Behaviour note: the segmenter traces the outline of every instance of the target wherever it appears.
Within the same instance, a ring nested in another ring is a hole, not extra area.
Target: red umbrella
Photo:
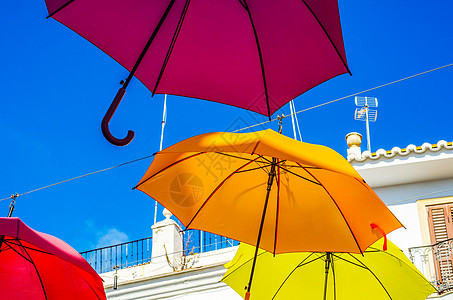
[[[26,225],[18,218],[0,218],[0,280],[2,288],[1,293],[1,299],[106,299],[102,281],[99,276],[77,251],[67,244],[59,239],[50,235],[33,230]]]
[[[166,0],[154,1],[132,0],[46,0],[49,16],[67,26],[97,46],[131,72],[124,82],[103,120],[102,130],[107,139],[116,145],[125,145],[132,140],[134,134],[131,130],[125,139],[114,138],[109,132],[108,123],[125,92],[127,86],[134,75],[154,93],[171,94],[203,99],[236,106],[270,116],[287,102],[315,86],[337,75],[349,72],[342,37],[337,0]]]

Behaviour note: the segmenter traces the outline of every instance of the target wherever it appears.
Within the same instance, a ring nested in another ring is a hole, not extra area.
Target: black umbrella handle
[[[124,87],[121,87],[118,91],[114,99],[104,117],[101,124],[102,133],[107,140],[114,145],[119,146],[124,146],[130,143],[134,137],[135,134],[134,131],[129,130],[127,136],[122,139],[115,138],[111,133],[109,129],[109,123],[115,112],[124,95],[126,91]]]

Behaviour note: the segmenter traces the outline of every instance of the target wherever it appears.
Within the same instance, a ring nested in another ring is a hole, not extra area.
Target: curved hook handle
[[[123,97],[126,91],[122,86],[118,91],[114,99],[104,117],[101,124],[101,128],[104,136],[109,142],[117,146],[124,146],[130,143],[134,137],[135,134],[134,131],[129,130],[127,135],[125,138],[121,139],[116,138],[110,133],[109,128],[109,123],[111,119]]]

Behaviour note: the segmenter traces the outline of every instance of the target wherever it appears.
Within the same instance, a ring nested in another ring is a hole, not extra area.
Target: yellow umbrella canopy
[[[280,254],[275,256],[263,250],[259,250],[250,300],[285,299],[361,300],[365,299],[370,300],[420,300],[437,291],[429,282],[416,268],[399,248],[389,241],[387,251],[383,251],[383,238],[367,249],[363,254],[340,253],[306,252]],[[222,280],[243,297],[245,297],[248,280],[255,250],[254,246],[241,243],[235,256],[231,262],[224,266],[228,269]]]
[[[169,210],[188,228],[203,230],[255,245],[274,253],[305,251],[351,252],[360,253],[379,238],[402,225],[348,162],[339,154],[328,147],[300,142],[270,130],[248,133],[207,133],[187,139],[157,153],[151,165],[136,187],[158,201]]]

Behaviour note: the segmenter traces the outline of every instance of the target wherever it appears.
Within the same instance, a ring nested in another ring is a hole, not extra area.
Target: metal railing
[[[91,265],[96,272],[101,273],[112,271],[116,269],[121,269],[137,265],[151,262],[152,250],[152,237],[142,239],[133,241],[86,251],[80,253],[85,260]],[[189,256],[193,254],[198,254],[210,251],[222,249],[238,245],[239,242],[222,236],[198,230],[188,230],[183,232],[183,243],[184,255]]]
[[[210,251],[222,249],[234,246],[238,246],[239,242],[235,240],[211,233],[198,230],[189,229],[185,231],[184,236],[184,247],[185,255],[191,255],[191,253],[202,253]]]
[[[447,291],[453,290],[453,238],[431,245],[409,248],[410,258],[414,264],[437,289],[438,293],[441,294]]]
[[[80,253],[85,260],[90,264],[97,273],[103,273],[112,271],[116,268],[120,269],[144,263],[147,263],[151,261],[152,237],[142,239],[133,241],[115,245],[100,248]]]

